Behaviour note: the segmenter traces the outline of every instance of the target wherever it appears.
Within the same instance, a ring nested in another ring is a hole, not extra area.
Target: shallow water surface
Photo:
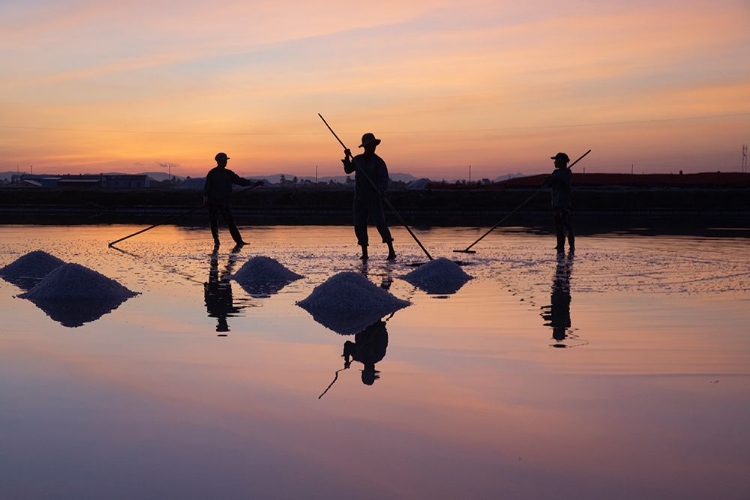
[[[555,255],[553,238],[511,229],[495,231],[474,248],[476,254],[454,253],[481,237],[485,228],[443,228],[414,231],[432,257],[453,259],[473,278],[451,294],[430,294],[401,278],[429,259],[404,229],[394,228],[398,260],[388,263],[384,245],[372,244],[369,263],[360,262],[351,227],[280,226],[240,228],[249,245],[236,251],[227,243],[214,255],[208,230],[162,226],[109,247],[107,243],[144,228],[132,225],[96,226],[0,226],[0,268],[36,249],[84,266],[119,282],[139,294],[73,328],[44,309],[19,296],[25,289],[0,279],[3,328],[0,337],[0,498],[381,498],[573,498],[750,498],[750,363],[750,238],[611,235],[579,238],[576,255]],[[410,304],[355,335],[342,335],[322,325],[297,304],[330,277],[348,270],[363,274],[374,284]],[[268,256],[304,278],[270,289],[245,289],[230,276],[255,256]]]

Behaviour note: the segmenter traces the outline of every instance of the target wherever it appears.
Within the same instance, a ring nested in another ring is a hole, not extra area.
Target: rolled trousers
[[[390,231],[385,221],[385,216],[380,198],[355,197],[354,204],[354,228],[357,241],[360,246],[368,246],[368,236],[367,232],[368,220],[372,222],[376,227],[382,239],[383,243],[387,243],[393,241]]]

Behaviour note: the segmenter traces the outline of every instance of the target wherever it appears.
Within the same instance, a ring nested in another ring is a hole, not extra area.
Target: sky
[[[262,1],[148,0],[0,0],[0,170],[40,173],[163,172],[181,176],[201,177],[215,165],[214,155],[221,150],[230,156],[229,168],[246,177],[280,174],[304,177],[342,175],[342,147],[320,118],[320,113],[347,147],[356,152],[363,134],[370,131],[383,141],[377,150],[392,172],[439,180],[496,178],[515,173],[536,174],[552,170],[551,156],[562,150],[574,160],[591,148],[592,152],[574,168],[585,172],[645,173],[741,171],[743,145],[750,144],[750,0],[541,0],[525,2],[498,0]]]

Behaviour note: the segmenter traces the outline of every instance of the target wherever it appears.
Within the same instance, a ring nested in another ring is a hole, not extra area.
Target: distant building
[[[36,188],[43,188],[56,187],[60,177],[55,176],[41,175],[20,174],[16,174],[11,176],[11,185],[18,186]]]
[[[12,176],[11,184],[19,186],[41,188],[75,188],[94,189],[98,188],[103,189],[144,189],[149,188],[149,176],[141,174],[132,175],[126,174],[87,174],[54,176],[44,175],[18,174]]]
[[[64,175],[59,178],[56,188],[82,188],[91,189],[103,187],[103,175],[96,175],[80,174],[78,175]]]
[[[149,176],[140,174],[134,175],[119,174],[121,175],[102,175],[103,181],[102,187],[110,189],[144,189],[149,187]]]

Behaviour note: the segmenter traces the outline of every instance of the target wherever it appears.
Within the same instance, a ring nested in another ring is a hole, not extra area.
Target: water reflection
[[[571,300],[570,286],[570,282],[573,265],[574,254],[571,252],[567,256],[563,253],[558,253],[556,262],[556,266],[552,282],[550,304],[542,307],[541,317],[546,321],[544,325],[552,328],[552,338],[557,342],[552,346],[557,347],[564,347],[568,346],[564,342],[570,335],[572,323],[570,309]]]
[[[236,246],[231,252],[223,270],[219,272],[219,259],[218,246],[211,255],[208,281],[204,283],[204,299],[208,316],[217,319],[216,331],[220,333],[220,336],[225,336],[225,332],[230,331],[227,318],[237,315],[245,306],[238,305],[234,302],[230,277],[233,271],[241,246]]]
[[[366,385],[373,385],[380,377],[380,372],[375,366],[385,357],[388,344],[388,333],[386,327],[386,321],[396,313],[392,313],[388,318],[378,320],[354,335],[354,341],[345,341],[343,347],[344,366],[335,372],[334,379],[319,397],[319,399],[324,396],[337,380],[340,372],[349,369],[354,361],[362,364],[361,377],[362,383]]]
[[[374,323],[355,335],[355,341],[345,341],[343,350],[344,366],[346,368],[350,367],[353,360],[363,364],[361,375],[362,382],[367,385],[372,385],[379,377],[379,372],[376,368],[376,363],[380,362],[385,356],[388,344],[388,335],[385,321],[379,320]]]
[[[17,296],[28,300],[34,304],[52,319],[67,327],[75,328],[96,320],[109,313],[130,298],[139,295],[117,282],[93,270],[76,263],[64,263],[51,272],[32,288]]]
[[[393,267],[389,264],[393,261],[389,261],[381,274],[374,272],[370,269],[368,260],[363,260],[361,271],[362,275],[371,280],[376,279],[379,275],[380,281],[379,287],[389,292],[393,281]]]
[[[53,320],[68,328],[76,328],[82,326],[86,323],[93,322],[99,319],[117,308],[129,298],[117,297],[103,297],[105,298],[94,300],[36,299],[32,298],[28,299]]]

